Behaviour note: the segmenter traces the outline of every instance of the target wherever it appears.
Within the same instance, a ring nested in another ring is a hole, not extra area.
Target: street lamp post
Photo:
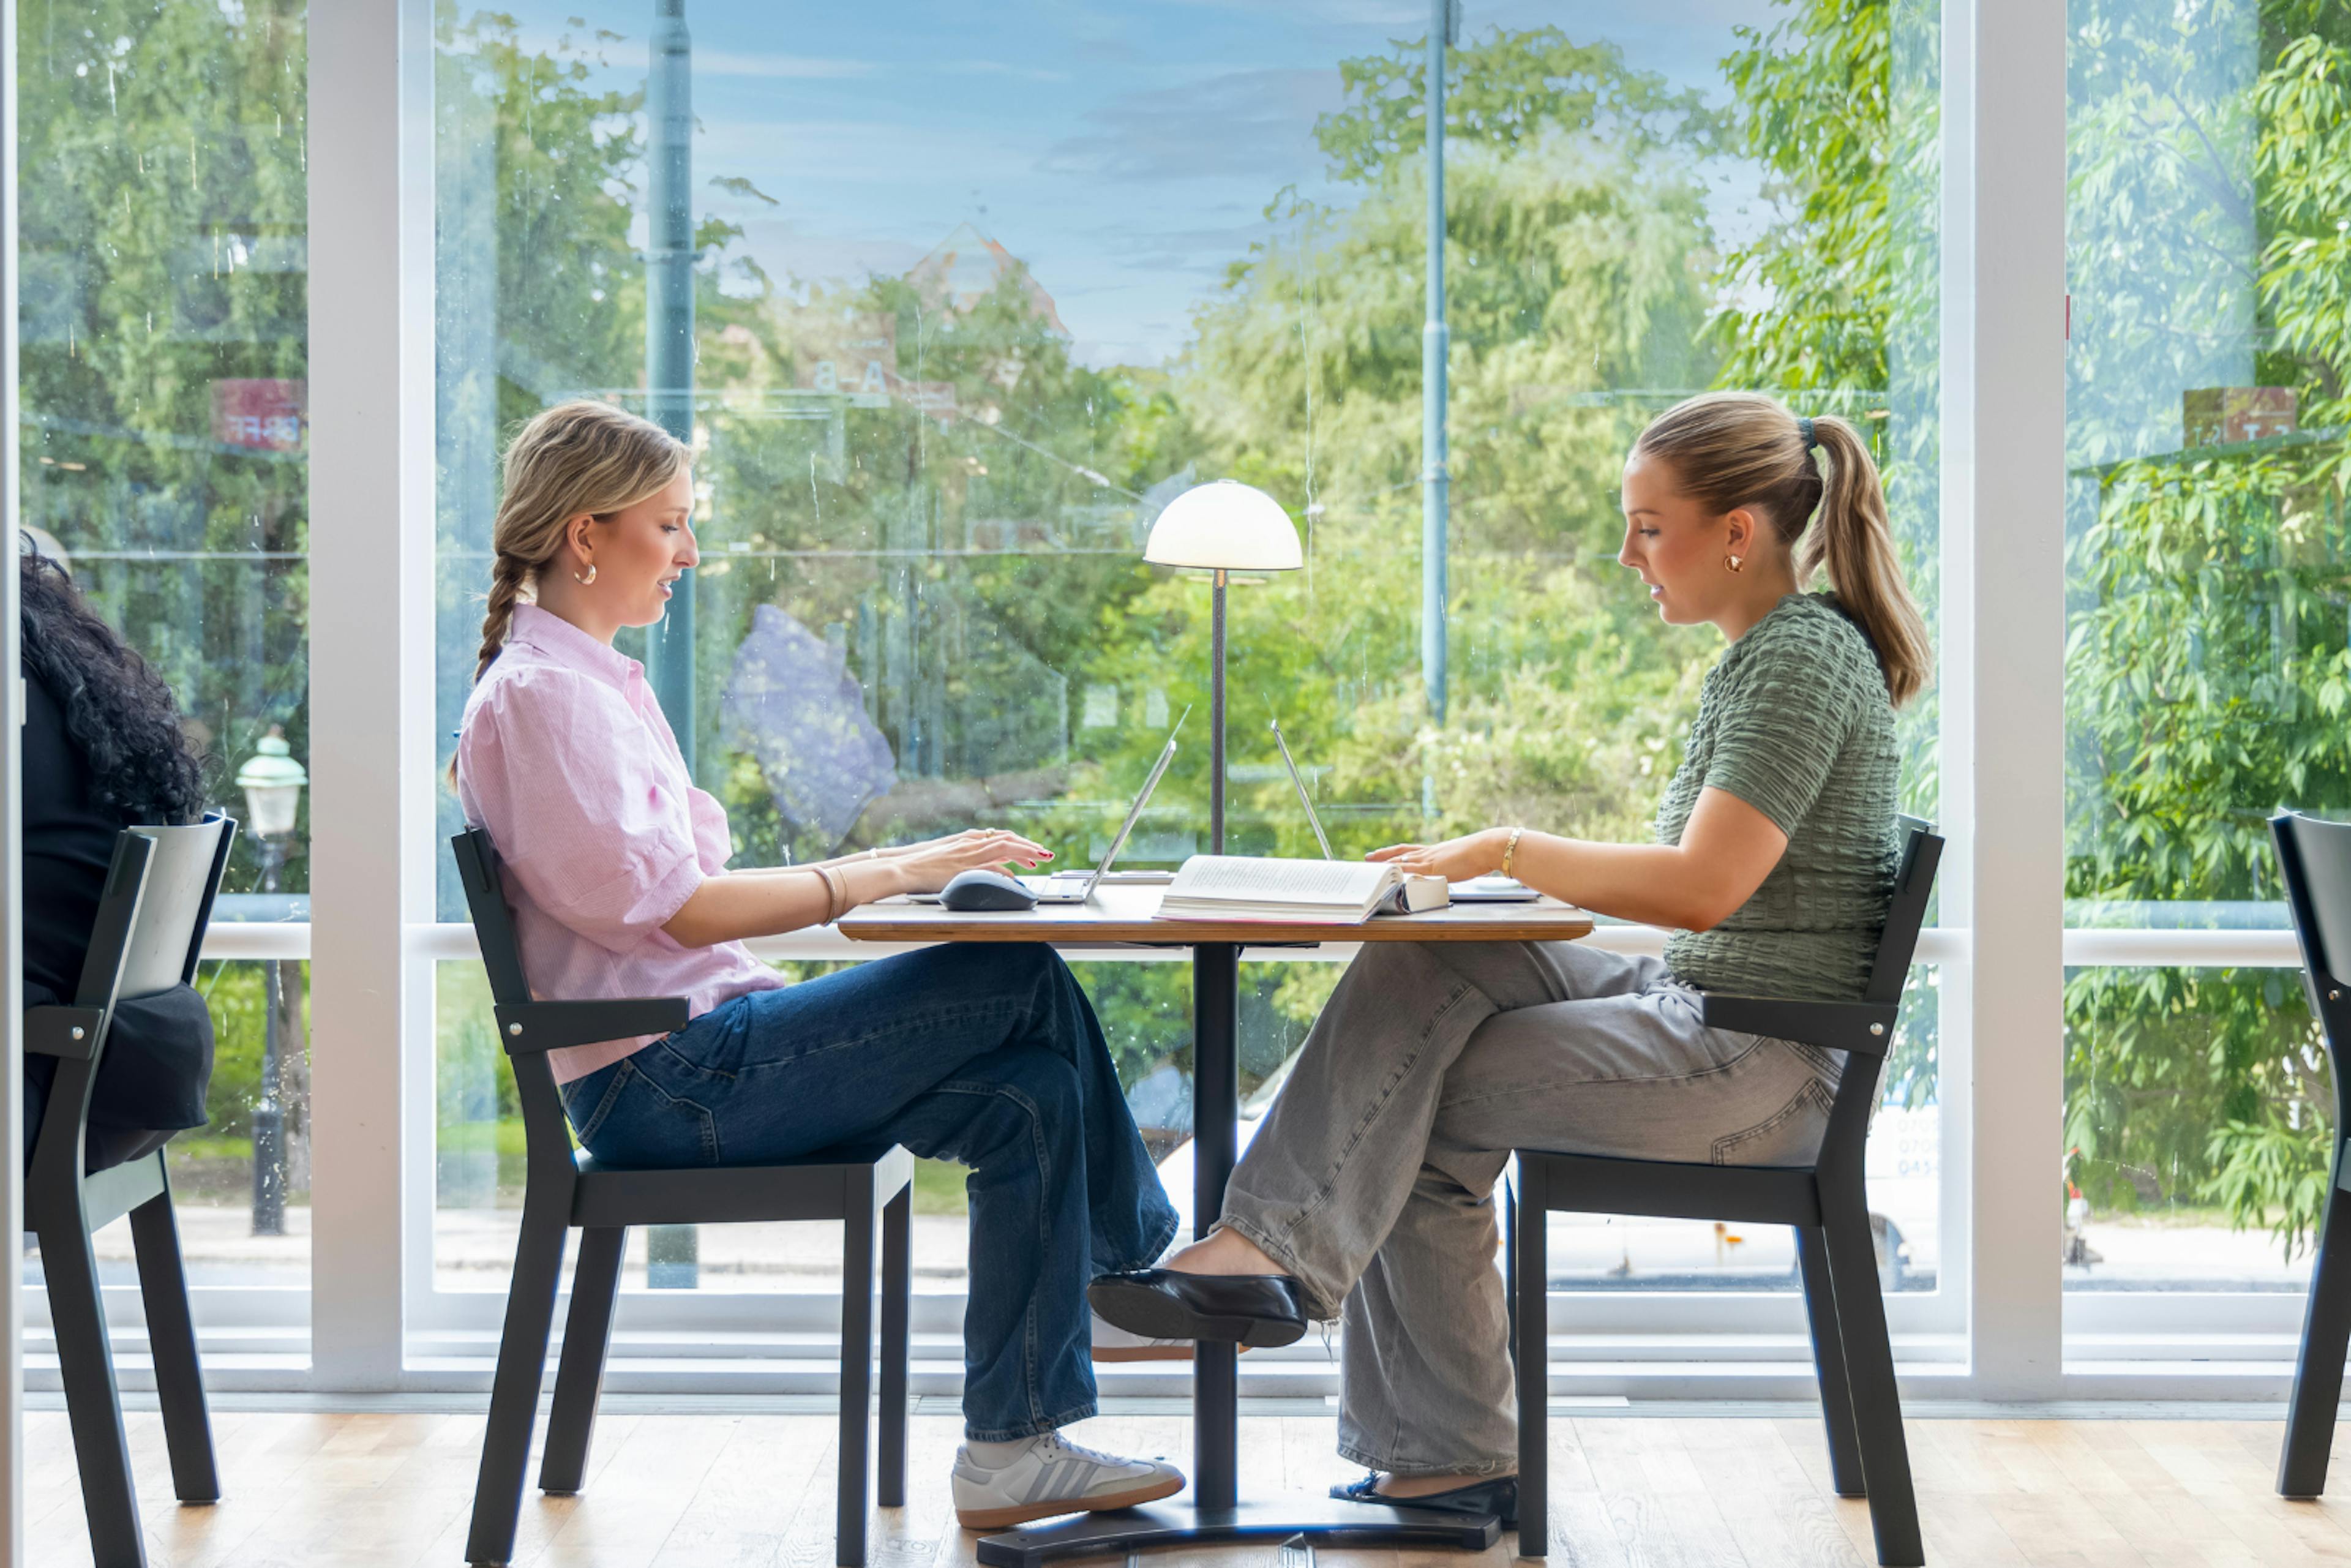
[[[648,124],[647,417],[688,445],[694,438],[695,325],[695,250],[692,204],[692,57],[684,0],[655,0],[645,100]],[[664,620],[646,632],[647,676],[692,777],[696,768],[695,623],[697,571],[682,572]],[[653,1226],[647,1231],[649,1287],[691,1290],[698,1286],[698,1230],[693,1226]]]
[[[254,1149],[252,1228],[254,1235],[283,1235],[287,1168],[283,1103],[280,1095],[280,966],[275,959],[265,961],[265,1038],[259,1097],[253,1111]],[[273,725],[235,778],[246,797],[249,821],[261,858],[262,892],[277,892],[288,839],[296,824],[300,793],[307,781],[306,770],[293,758],[280,728]]]

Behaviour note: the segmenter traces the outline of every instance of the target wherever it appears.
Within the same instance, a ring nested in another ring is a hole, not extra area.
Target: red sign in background
[[[304,380],[228,378],[213,382],[212,432],[214,440],[224,444],[264,451],[292,452],[301,450],[307,415],[306,383]]]

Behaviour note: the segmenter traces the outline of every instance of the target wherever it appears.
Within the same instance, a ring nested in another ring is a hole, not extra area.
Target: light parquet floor
[[[2336,1443],[2340,1500],[2290,1504],[2271,1490],[2282,1427],[2274,1422],[2180,1420],[2068,1421],[1915,1419],[1907,1425],[1929,1562],[1983,1568],[2279,1568],[2351,1561],[2351,1434]],[[213,1508],[181,1508],[171,1499],[159,1417],[134,1413],[129,1424],[153,1568],[397,1568],[460,1564],[483,1420],[478,1415],[237,1414],[214,1417],[226,1497]],[[1795,1418],[1554,1417],[1551,1563],[1560,1568],[1858,1568],[1874,1563],[1865,1504],[1832,1496],[1818,1425]],[[832,1562],[833,1422],[828,1416],[611,1415],[600,1422],[587,1491],[570,1500],[527,1492],[515,1564],[534,1568],[824,1568]],[[960,1425],[949,1416],[913,1420],[909,1507],[877,1513],[873,1568],[968,1568],[974,1541],[953,1524],[946,1479]],[[27,1560],[40,1568],[86,1568],[90,1561],[65,1416],[45,1411],[26,1417]],[[1240,1468],[1252,1498],[1281,1486],[1311,1491],[1356,1474],[1332,1455],[1330,1418],[1255,1416],[1242,1421]],[[1122,1451],[1186,1456],[1190,1436],[1185,1417],[1108,1416],[1071,1429],[1077,1439]],[[1470,1568],[1464,1555],[1322,1551],[1329,1568]],[[1153,1554],[1166,1568],[1271,1568],[1271,1548]],[[1500,1568],[1515,1549],[1509,1537],[1479,1566]]]

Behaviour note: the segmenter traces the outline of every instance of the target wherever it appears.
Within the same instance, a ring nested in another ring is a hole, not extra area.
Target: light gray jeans
[[[1803,1045],[1704,1027],[1698,994],[1671,978],[1661,958],[1614,954],[1574,943],[1516,944],[1365,944],[1313,1027],[1280,1095],[1230,1181],[1221,1218],[1300,1280],[1313,1316],[1343,1318],[1340,1453],[1369,1469],[1404,1475],[1501,1474],[1516,1470],[1516,1411],[1492,1188],[1514,1147],[1734,1165],[1799,1164],[1816,1155],[1840,1069],[1836,1057]]]

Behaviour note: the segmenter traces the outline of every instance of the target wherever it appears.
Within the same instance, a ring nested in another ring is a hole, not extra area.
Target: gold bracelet
[[[830,925],[836,922],[846,908],[845,879],[841,879],[832,868],[820,865],[816,869],[827,890],[828,911],[822,924]]]
[[[1510,831],[1501,862],[1500,872],[1505,878],[1512,877],[1515,852],[1524,830],[1522,826],[1514,826]]]

